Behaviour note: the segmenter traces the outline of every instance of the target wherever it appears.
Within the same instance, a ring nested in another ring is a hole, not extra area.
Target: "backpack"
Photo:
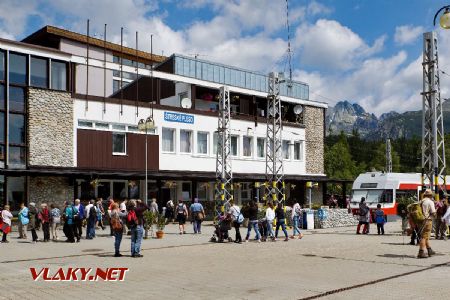
[[[91,208],[90,206],[89,214],[89,218],[92,219],[96,219],[97,217],[97,211],[95,207],[96,206],[92,206]]]
[[[366,216],[368,211],[368,209],[365,205],[364,207],[360,207],[359,211],[359,215],[362,216]]]
[[[418,203],[413,203],[407,206],[408,214],[409,212],[410,217],[415,224],[421,224],[425,219],[423,212],[422,206],[422,202],[416,202]]]
[[[136,214],[134,210],[130,210],[127,215],[127,224],[129,227],[133,227],[137,225],[138,222]]]
[[[376,213],[375,222],[378,224],[383,224],[385,223],[385,219],[384,214],[383,212],[379,213],[378,212],[377,210]]]
[[[123,228],[123,226],[118,215],[115,215],[115,216],[111,218],[111,227],[114,232],[122,232]]]
[[[180,214],[185,214],[185,205],[180,203],[180,204],[177,205],[177,213]]]

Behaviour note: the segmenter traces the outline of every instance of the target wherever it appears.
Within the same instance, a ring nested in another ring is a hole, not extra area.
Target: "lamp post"
[[[138,124],[138,128],[141,132],[145,132],[145,188],[144,193],[145,203],[147,203],[148,199],[148,147],[148,137],[147,139],[149,129],[154,129],[155,125],[154,122],[153,117],[149,116],[146,120],[142,119],[139,120]]]
[[[434,27],[436,24],[436,19],[438,15],[441,11],[445,9],[444,13],[441,15],[440,20],[440,26],[444,29],[450,29],[450,5],[445,5],[447,6],[444,6],[437,11],[434,17],[433,24]]]

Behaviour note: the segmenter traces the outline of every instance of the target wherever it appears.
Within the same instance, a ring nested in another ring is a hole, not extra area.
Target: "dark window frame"
[[[32,87],[47,89],[51,88],[50,87],[50,79],[51,75],[50,68],[50,59],[45,57],[30,55],[29,58],[29,72],[28,76],[29,80],[29,86]],[[45,88],[44,86],[33,85],[31,81],[33,80],[31,79],[32,73],[32,67],[31,62],[33,58],[36,59],[40,60],[44,60],[47,62],[46,63],[47,80]]]
[[[70,65],[68,62],[55,59],[50,59],[49,64],[50,75],[49,78],[49,89],[57,91],[69,91],[70,87],[72,83],[70,81],[70,74],[71,70],[70,69]],[[52,86],[51,82],[52,82],[53,73],[51,70],[53,62],[65,64],[66,68],[66,88],[64,89],[56,89]]]

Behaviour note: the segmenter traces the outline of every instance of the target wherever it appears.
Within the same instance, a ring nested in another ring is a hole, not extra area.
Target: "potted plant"
[[[163,238],[164,234],[164,230],[166,223],[166,219],[164,215],[160,214],[157,219],[156,223],[158,231],[156,231],[156,237],[159,239]]]
[[[144,237],[144,239],[148,239],[148,234],[149,230],[151,232],[151,236],[153,236],[153,226],[156,222],[158,217],[156,213],[148,210],[146,211],[145,211],[143,215],[145,223],[144,228],[145,232]]]

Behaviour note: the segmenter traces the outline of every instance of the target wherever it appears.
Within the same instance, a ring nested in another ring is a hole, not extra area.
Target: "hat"
[[[29,205],[34,207],[35,205],[35,203],[34,202],[30,202]]]
[[[426,189],[424,193],[424,196],[432,196],[433,194],[431,190],[432,189]]]

